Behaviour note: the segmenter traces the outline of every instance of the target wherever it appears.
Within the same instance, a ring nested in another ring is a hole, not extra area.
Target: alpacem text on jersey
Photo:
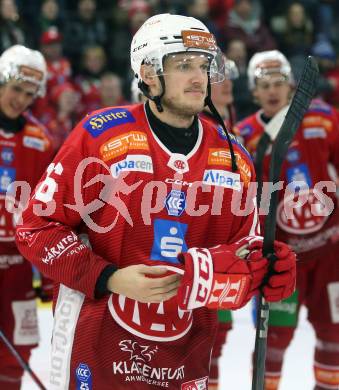
[[[109,129],[116,126],[128,123],[132,123],[135,122],[135,118],[133,116],[130,111],[122,108],[113,108],[98,113],[90,116],[90,117],[84,124],[84,128],[95,138],[99,136],[104,132]]]
[[[232,189],[236,191],[241,191],[240,174],[227,171],[223,170],[212,169],[208,169],[204,171],[203,182],[201,183],[208,185],[219,186]]]

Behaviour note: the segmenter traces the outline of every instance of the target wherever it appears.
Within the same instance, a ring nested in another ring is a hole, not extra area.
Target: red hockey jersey
[[[6,193],[16,195],[17,201],[20,192],[11,191],[11,186],[15,182],[26,181],[25,187],[26,193],[21,193],[22,201],[26,195],[26,202],[29,200],[30,193],[38,182],[46,168],[53,158],[53,153],[51,138],[46,129],[29,114],[25,112],[24,116],[24,124],[22,129],[16,132],[4,131],[0,126],[0,234],[0,255],[5,255],[12,256],[16,255],[22,259],[15,245],[15,216],[12,211],[16,210],[19,214],[22,209],[17,203],[10,202],[10,198],[8,195],[6,205]],[[14,259],[7,258],[7,264],[1,264],[1,268],[7,268]]]
[[[280,193],[277,214],[277,239],[289,243],[298,254],[299,260],[306,259],[311,259],[321,254],[328,243],[339,241],[339,216],[334,182],[327,188],[320,183],[332,181],[327,168],[330,162],[339,173],[339,129],[338,120],[334,110],[323,101],[315,99],[311,104],[288,150],[282,169],[281,179],[283,183],[283,189]],[[260,115],[261,110],[237,124],[234,131],[243,138],[244,144],[251,154],[255,154],[256,146],[266,125],[261,119]],[[268,178],[269,152],[264,162],[264,181]],[[299,204],[296,203],[299,195]],[[291,191],[287,192],[287,186]]]
[[[155,135],[149,125],[142,105],[104,108],[84,118],[72,132],[49,168],[23,216],[23,225],[17,229],[17,243],[22,253],[42,271],[56,282],[58,288],[54,296],[54,325],[50,389],[73,388],[85,383],[88,389],[131,389],[162,388],[187,390],[192,388],[207,389],[210,354],[216,327],[216,313],[205,308],[189,311],[179,311],[175,297],[162,303],[146,304],[115,294],[94,300],[96,280],[105,267],[112,263],[119,267],[143,263],[150,265],[165,264],[178,267],[177,255],[191,247],[208,247],[221,243],[229,243],[251,234],[258,234],[257,214],[253,195],[247,192],[249,182],[256,179],[250,157],[241,145],[232,137],[239,168],[238,172],[233,173],[227,140],[222,130],[203,120],[199,120],[199,134],[197,144],[187,156],[170,152]],[[79,239],[79,234],[86,234],[87,245]],[[243,211],[246,202],[249,206],[247,213]]]

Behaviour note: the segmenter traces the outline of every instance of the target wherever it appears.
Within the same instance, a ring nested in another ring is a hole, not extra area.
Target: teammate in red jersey
[[[30,115],[26,111],[36,97],[44,94],[46,78],[46,65],[41,52],[31,50],[23,46],[17,45],[6,50],[0,57],[0,202],[0,321],[0,329],[12,343],[16,349],[27,361],[31,353],[31,349],[37,345],[39,339],[36,312],[35,292],[32,285],[32,266],[20,253],[15,244],[15,216],[12,209],[20,210],[20,206],[12,201],[11,194],[18,195],[11,186],[17,181],[24,181],[30,185],[26,189],[33,189],[53,157],[50,138],[44,127]],[[4,344],[0,341],[0,387],[9,390],[20,389],[23,371],[15,358]],[[44,297],[48,297],[43,289]]]
[[[203,23],[193,18],[178,15],[162,14],[148,19],[134,36],[131,47],[131,63],[141,89],[148,98],[147,103],[118,107],[108,107],[90,114],[77,125],[48,169],[23,215],[23,224],[17,230],[17,242],[23,254],[56,282],[51,368],[49,389],[85,388],[90,389],[207,389],[210,359],[217,323],[216,309],[233,309],[243,306],[258,290],[269,265],[261,252],[262,240],[258,234],[258,223],[254,194],[247,189],[254,179],[254,170],[249,156],[235,138],[198,117],[208,97],[209,83],[223,80],[224,72],[214,38]],[[277,272],[263,289],[266,298],[271,301],[273,296],[286,297],[294,290],[295,254],[284,244],[277,242]],[[243,203],[248,200],[250,206],[246,215],[231,209],[232,195]]]
[[[233,84],[232,80],[238,77],[238,71],[234,62],[225,57],[225,79],[219,83],[215,83],[211,85],[211,98],[214,105],[225,124],[226,128],[231,130],[235,122],[235,112],[233,104]],[[230,310],[218,310],[218,326],[211,358],[209,385],[210,390],[218,389],[219,385],[219,360],[221,356],[223,346],[226,342],[228,331],[232,329],[232,314]],[[207,106],[199,116],[217,126],[220,124]]]
[[[339,218],[335,186],[329,175],[328,164],[332,163],[338,173],[339,166],[339,134],[338,121],[333,108],[319,100],[313,100],[292,142],[283,165],[281,179],[290,192],[282,190],[277,213],[277,239],[289,244],[297,252],[297,288],[295,293],[285,301],[271,304],[270,309],[267,358],[266,363],[266,390],[277,390],[279,385],[284,354],[293,336],[296,327],[300,305],[304,304],[308,310],[308,318],[316,333],[316,343],[314,361],[314,370],[317,390],[339,388],[339,271],[337,255],[339,248]],[[261,107],[259,111],[237,124],[236,132],[240,134],[249,151],[254,153],[260,138],[265,131],[274,140],[286,113],[294,85],[290,64],[279,51],[270,51],[255,54],[249,62],[248,73],[250,85],[253,95]],[[264,161],[264,179],[268,174],[269,152]]]

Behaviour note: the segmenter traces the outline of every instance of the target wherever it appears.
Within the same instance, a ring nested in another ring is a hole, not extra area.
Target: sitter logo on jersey
[[[298,235],[302,235],[315,232],[321,229],[327,220],[330,212],[326,204],[322,203],[322,194],[315,189],[311,189],[309,190],[302,190],[297,193],[292,193],[289,195],[285,195],[278,206],[277,213],[277,223],[280,228],[286,232]]]
[[[218,186],[232,189],[236,191],[240,191],[241,187],[240,174],[222,170],[211,169],[206,171],[205,169],[202,183],[207,185]]]
[[[128,358],[125,360],[113,362],[113,374],[124,376],[122,380],[129,383],[138,382],[144,382],[150,385],[160,387],[169,387],[170,381],[184,379],[185,376],[184,371],[185,366],[175,367],[159,367],[158,363],[154,368],[151,362],[154,355],[158,353],[159,349],[157,345],[153,346],[142,344],[132,340],[122,340],[119,344],[120,350],[127,353]]]
[[[153,173],[153,165],[151,156],[141,155],[128,155],[125,159],[111,165],[110,170],[113,177],[116,178],[119,176],[120,172],[129,172],[134,171],[148,173]]]
[[[76,373],[76,390],[92,390],[92,375],[90,369],[88,365],[83,363],[80,363],[76,370],[75,375]]]
[[[181,385],[181,390],[207,390],[208,388],[208,384],[207,386],[208,381],[208,377],[207,376],[205,377],[186,382]]]
[[[186,196],[184,192],[183,191],[175,190],[171,190],[171,191],[167,196],[165,201],[165,205],[169,216],[181,216],[184,211],[186,207]]]
[[[187,251],[187,245],[185,241],[185,236],[187,231],[188,225],[177,221],[166,220],[160,219],[155,219],[153,223],[154,233],[154,239],[152,249],[150,256],[150,260],[157,260],[166,261],[172,263],[177,264],[180,262],[177,258],[179,253]]]
[[[208,165],[223,165],[231,168],[232,161],[232,157],[230,151],[225,149],[209,148]],[[239,153],[235,153],[237,164],[240,171],[240,175],[242,180],[246,186],[249,184],[251,177],[251,172],[250,167],[242,157]]]
[[[3,147],[1,150],[1,158],[2,162],[6,165],[11,165],[14,160],[14,149],[10,147]]]
[[[13,168],[0,166],[0,193],[6,193],[11,183],[15,181],[16,177],[16,169]]]
[[[147,136],[144,132],[136,131],[130,131],[119,136],[111,138],[100,147],[100,155],[104,162],[114,158],[126,153],[130,150],[149,150],[149,146],[147,140]]]
[[[84,124],[84,128],[95,138],[99,136],[104,132],[109,129],[116,126],[128,123],[134,123],[135,119],[131,113],[128,110],[120,108],[116,108],[114,109],[110,109],[99,113],[90,117]]]

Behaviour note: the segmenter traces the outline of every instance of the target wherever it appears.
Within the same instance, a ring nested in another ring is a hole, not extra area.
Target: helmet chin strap
[[[165,83],[164,78],[162,75],[158,75],[162,89],[162,91],[160,95],[154,96],[150,95],[148,86],[141,79],[138,83],[138,87],[148,99],[152,100],[155,104],[158,111],[159,112],[163,112],[163,108],[161,102],[161,98],[164,96],[165,92]]]
[[[226,135],[231,155],[232,172],[237,172],[238,168],[235,155],[234,150],[229,133],[221,116],[215,107],[212,101],[211,96],[211,87],[210,78],[208,78],[207,93],[207,95],[205,99],[205,106],[206,104],[217,121],[222,127]]]

